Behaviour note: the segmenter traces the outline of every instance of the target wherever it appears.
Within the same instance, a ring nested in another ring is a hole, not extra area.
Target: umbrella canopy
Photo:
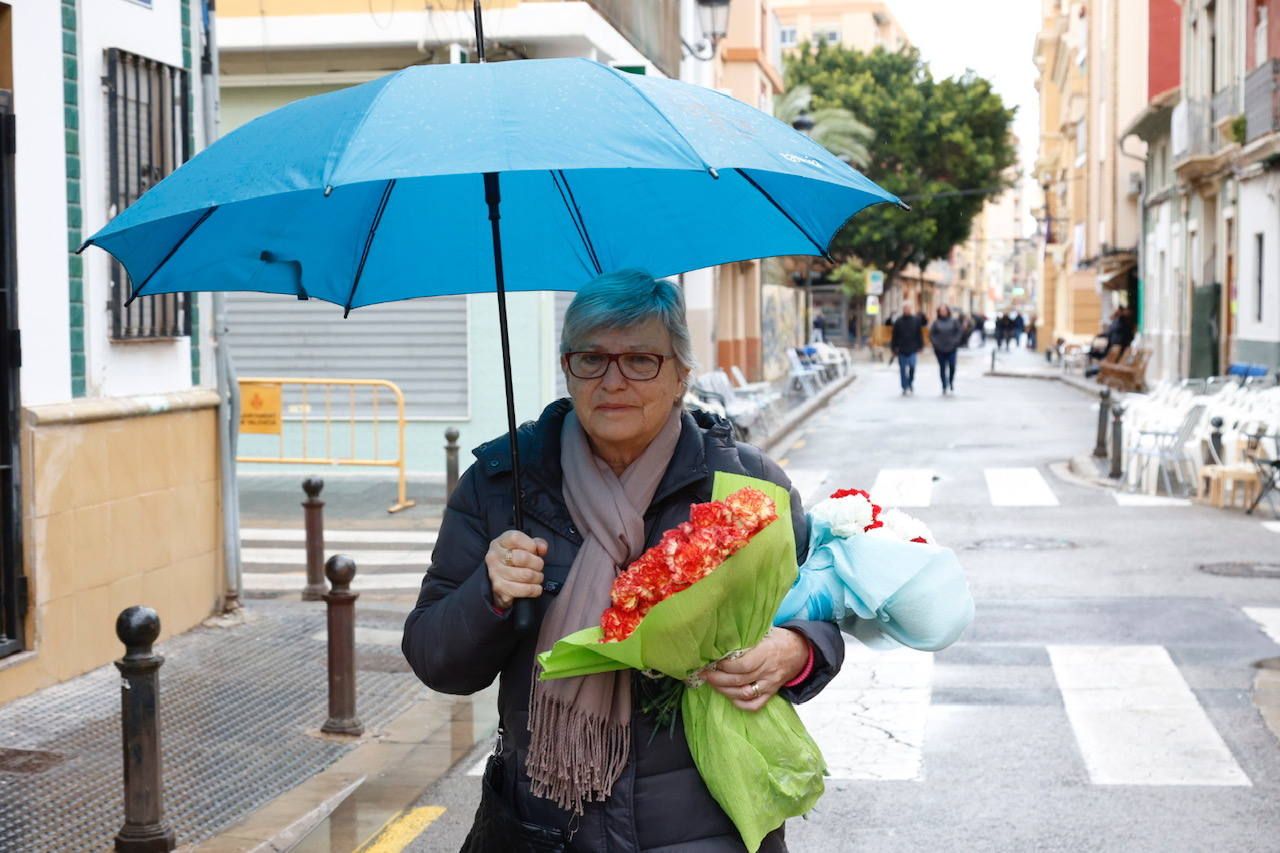
[[[276,292],[329,301],[347,309],[406,298],[493,291],[497,273],[483,175],[501,174],[502,259],[507,291],[574,290],[601,272],[637,266],[659,276],[739,260],[775,255],[824,254],[843,222],[870,203],[899,200],[784,123],[719,92],[675,81],[628,74],[587,59],[547,59],[486,64],[415,66],[349,89],[303,99],[266,114],[223,138],[158,184],[88,240],[122,261],[134,282],[133,296],[196,290]]]

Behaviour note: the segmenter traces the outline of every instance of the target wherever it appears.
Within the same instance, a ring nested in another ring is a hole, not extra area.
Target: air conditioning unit
[[[1143,187],[1143,175],[1137,172],[1130,172],[1128,176],[1128,188],[1127,193],[1130,197],[1142,195]]]

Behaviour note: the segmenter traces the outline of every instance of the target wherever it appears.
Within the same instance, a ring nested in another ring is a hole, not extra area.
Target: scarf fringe
[[[562,809],[581,815],[585,801],[605,801],[629,760],[631,738],[629,722],[618,723],[586,713],[572,704],[552,696],[535,682],[530,709],[531,740],[526,759],[526,770],[531,780],[531,794],[552,801]]]

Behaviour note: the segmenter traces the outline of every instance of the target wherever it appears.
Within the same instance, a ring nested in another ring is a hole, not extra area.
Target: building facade
[[[200,3],[127,0],[6,0],[0,3],[0,221],[8,350],[3,373],[8,407],[4,443],[4,545],[0,561],[0,702],[105,664],[122,653],[113,628],[120,610],[141,603],[157,608],[165,636],[188,629],[219,608],[223,587],[216,410],[207,295],[145,297],[124,308],[130,285],[122,270],[102,251],[75,252],[83,240],[202,145],[199,61],[202,41]]]
[[[1243,92],[1244,140],[1236,166],[1238,177],[1238,260],[1230,286],[1231,329],[1234,333],[1229,359],[1280,367],[1280,180],[1280,157],[1280,108],[1276,97],[1280,87],[1280,0],[1261,0],[1244,4],[1239,24],[1243,30],[1244,63]]]
[[[860,2],[856,0],[774,0],[772,6],[779,19],[781,48],[785,51],[806,42],[822,41],[828,44],[839,44],[855,50],[868,51],[880,46],[893,52],[910,44],[906,34],[893,15],[889,4],[884,2]]]
[[[1152,355],[1146,374],[1155,380],[1173,380],[1183,376],[1182,355],[1187,349],[1185,330],[1188,298],[1185,275],[1181,275],[1182,224],[1180,214],[1182,205],[1172,165],[1171,115],[1180,97],[1181,43],[1181,12],[1176,0],[1149,0],[1147,34],[1148,56],[1147,103],[1122,132],[1122,137],[1134,136],[1146,144],[1147,154],[1140,202],[1142,218],[1139,263],[1140,286],[1138,328]]]
[[[1042,223],[1045,230],[1041,266],[1041,280],[1035,305],[1043,340],[1085,341],[1099,331],[1103,320],[1103,301],[1097,274],[1092,268],[1100,256],[1101,236],[1111,233],[1105,224],[1089,217],[1098,215],[1099,205],[1090,201],[1091,190],[1100,186],[1097,145],[1107,134],[1093,127],[1095,118],[1108,115],[1105,102],[1091,91],[1090,45],[1099,39],[1091,34],[1090,10],[1084,3],[1065,0],[1043,0],[1042,28],[1036,40],[1034,60],[1039,72],[1037,87],[1040,93],[1041,142],[1036,171],[1044,196]],[[1101,61],[1095,48],[1094,63]]]

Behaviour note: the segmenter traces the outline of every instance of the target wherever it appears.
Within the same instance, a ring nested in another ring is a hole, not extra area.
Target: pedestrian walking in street
[[[1008,350],[1010,341],[1013,334],[1013,320],[1007,311],[1000,314],[997,319],[995,325],[995,331],[996,345],[997,349]]]
[[[742,838],[706,787],[690,755],[680,717],[660,728],[647,703],[658,683],[631,670],[535,682],[535,656],[569,633],[600,623],[618,567],[629,563],[690,515],[690,505],[706,499],[717,471],[745,474],[790,487],[784,472],[757,448],[733,441],[727,421],[683,409],[682,401],[693,364],[682,294],[676,285],[635,270],[603,275],[581,289],[565,313],[560,357],[570,397],[556,402],[519,431],[519,455],[524,461],[525,531],[509,529],[513,489],[511,447],[505,434],[481,446],[448,503],[418,603],[406,622],[402,647],[417,676],[432,689],[451,694],[474,694],[499,677],[500,748],[486,769],[481,807],[464,851],[525,850],[532,832],[554,838],[570,851],[698,850],[713,853],[743,850]],[[796,703],[818,694],[841,667],[845,645],[835,624],[797,620],[769,633],[759,645],[707,674],[707,682],[745,711],[756,711],[775,694]],[[516,601],[534,599],[537,630],[518,634],[510,613]],[[793,490],[792,519],[802,560],[809,540],[803,509]],[[766,836],[759,850],[775,853],[787,850],[782,826]]]
[[[1025,319],[1020,312],[1015,311],[1012,316],[1012,335],[1017,346],[1021,347],[1026,329],[1026,323]]]
[[[930,340],[938,362],[943,395],[954,392],[954,378],[957,361],[957,351],[963,339],[964,331],[959,321],[952,316],[949,306],[943,305],[938,309],[936,318],[930,327]]]
[[[900,372],[900,382],[903,395],[914,394],[913,386],[918,354],[923,347],[923,331],[925,320],[914,312],[911,303],[904,303],[901,316],[893,324],[891,343],[891,351],[897,359]]]
[[[1027,348],[1031,350],[1035,350],[1037,345],[1037,317],[1033,314],[1029,317],[1026,329],[1027,335]]]
[[[815,312],[812,321],[812,333],[811,342],[825,342],[826,338],[825,339],[826,322],[821,312]]]

